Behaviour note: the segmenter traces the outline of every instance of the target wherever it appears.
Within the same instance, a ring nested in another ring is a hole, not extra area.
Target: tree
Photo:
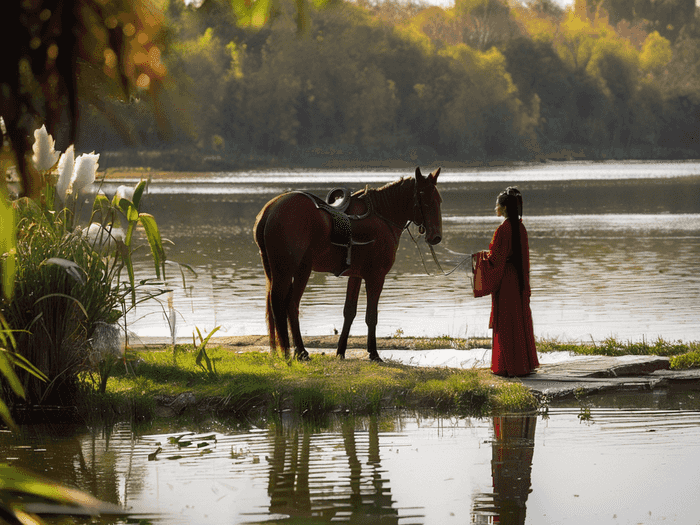
[[[107,2],[96,0],[77,0],[73,2],[58,0],[35,0],[23,2],[6,2],[0,24],[0,44],[3,50],[0,60],[0,110],[18,167],[24,194],[37,198],[43,184],[38,174],[29,169],[25,158],[32,145],[31,137],[38,121],[44,121],[50,134],[55,135],[61,123],[66,122],[65,144],[76,142],[80,64],[86,64],[103,73],[105,83],[114,82],[128,100],[128,93],[136,89],[149,91],[157,95],[167,71],[160,58],[162,50],[159,42],[161,18],[158,12],[151,9],[145,0],[114,0]]]

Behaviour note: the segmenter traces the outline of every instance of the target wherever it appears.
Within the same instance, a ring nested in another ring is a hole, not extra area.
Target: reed
[[[103,392],[120,348],[119,336],[112,329],[101,330],[97,338],[96,333],[100,327],[113,327],[136,304],[165,292],[148,281],[135,282],[132,260],[134,231],[138,224],[142,227],[151,250],[157,279],[164,278],[165,254],[154,216],[139,212],[139,204],[147,183],[143,180],[133,188],[119,187],[111,202],[101,191],[94,197],[89,225],[84,228],[76,225],[85,196],[82,192],[95,181],[99,155],[92,153],[74,157],[72,145],[61,156],[53,150],[53,140],[43,127],[35,133],[34,162],[43,186],[38,200],[23,198],[12,201],[12,212],[16,235],[12,240],[12,249],[0,254],[4,293],[0,302],[0,313],[13,333],[17,353],[39,370],[48,380],[22,369],[17,370],[26,404],[72,405],[84,383],[78,377],[84,372],[99,374],[98,388]],[[16,390],[3,383],[2,400],[19,401]]]

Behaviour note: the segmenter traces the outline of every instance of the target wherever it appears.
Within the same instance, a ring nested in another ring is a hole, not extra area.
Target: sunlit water
[[[148,518],[150,523],[199,525],[276,522],[302,524],[334,522],[416,524],[474,523],[543,524],[696,523],[700,512],[700,414],[697,400],[686,394],[660,397],[651,394],[617,402],[618,409],[579,405],[552,409],[545,415],[474,418],[439,418],[410,414],[385,414],[377,418],[340,418],[323,431],[286,423],[244,431],[218,430],[196,434],[185,429],[165,429],[155,433],[134,435],[127,424],[117,425],[109,433],[26,427],[20,437],[0,432],[0,452],[8,463],[50,475],[53,479],[90,491],[97,497],[129,508],[135,517]],[[183,435],[183,448],[168,439]],[[147,456],[162,447],[154,461]],[[117,523],[114,518],[99,523]]]
[[[536,336],[571,340],[601,340],[611,336],[624,340],[700,340],[700,277],[697,271],[700,254],[700,163],[567,163],[472,171],[444,169],[438,182],[443,200],[443,241],[435,250],[445,272],[451,270],[473,252],[486,249],[499,220],[493,213],[495,197],[505,186],[516,184],[525,196],[524,221],[530,236],[531,257],[532,307]],[[190,340],[196,327],[204,332],[221,325],[220,335],[265,335],[265,280],[252,230],[256,214],[271,197],[289,189],[307,189],[323,196],[334,186],[345,185],[356,191],[368,183],[374,188],[413,172],[388,170],[363,172],[320,171],[221,173],[204,182],[194,176],[175,182],[153,182],[143,206],[156,216],[163,236],[175,243],[166,250],[170,261],[190,265],[197,273],[185,272],[185,288],[178,267],[168,265],[169,286],[173,289],[177,337]],[[473,299],[465,264],[448,276],[441,275],[415,227],[416,246],[407,232],[403,234],[395,266],[389,274],[380,300],[378,336],[488,336],[489,298]],[[304,335],[328,335],[341,328],[346,280],[327,274],[313,274],[301,303],[301,327]],[[166,296],[142,305],[128,315],[130,329],[141,339],[170,337]],[[363,293],[352,335],[365,335]],[[153,277],[153,271],[145,258],[137,264],[139,278]],[[109,184],[104,189],[112,193],[117,184]]]

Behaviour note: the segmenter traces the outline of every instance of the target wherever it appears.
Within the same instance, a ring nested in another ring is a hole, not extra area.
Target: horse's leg
[[[301,361],[309,361],[310,357],[304,345],[300,330],[299,321],[299,305],[311,272],[311,265],[302,263],[296,273],[294,277],[292,288],[292,296],[289,302],[288,309],[288,318],[295,348],[295,358]]]
[[[285,358],[289,358],[290,343],[289,338],[287,317],[288,315],[288,307],[292,293],[292,286],[291,277],[283,276],[276,278],[273,277],[270,288],[270,305],[274,321],[274,325],[276,330],[277,339],[279,346],[284,352]]]
[[[349,277],[347,288],[345,303],[343,312],[344,318],[344,323],[338,343],[337,352],[337,356],[344,360],[350,329],[356,315],[358,300],[362,279],[359,277]]]
[[[367,348],[370,360],[378,362],[382,362],[377,350],[376,335],[376,328],[378,320],[378,304],[384,283],[384,276],[367,279],[366,286],[367,299],[366,316],[365,318],[368,330],[367,341]]]

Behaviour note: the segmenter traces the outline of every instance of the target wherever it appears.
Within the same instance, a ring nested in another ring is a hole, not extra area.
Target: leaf
[[[151,250],[153,256],[156,274],[159,279],[161,276],[161,270],[164,278],[165,276],[165,254],[159,230],[154,217],[149,214],[143,213],[139,215],[139,221],[144,228]]]
[[[97,220],[102,224],[106,224],[110,218],[111,204],[109,200],[104,193],[98,192],[93,203],[92,211],[93,215],[93,219]]]
[[[0,371],[7,381],[16,395],[24,397],[24,390],[19,380],[13,370],[12,367],[11,361],[6,354],[7,350],[3,349],[4,351],[0,353]]]
[[[133,221],[137,221],[139,218],[139,213],[136,207],[135,206],[130,204],[128,207],[126,214],[128,221],[133,222]]]
[[[140,201],[145,190],[147,186],[147,180],[141,180],[137,185],[134,190],[133,203],[137,210],[140,206]]]
[[[2,280],[2,292],[5,299],[9,300],[13,293],[16,262],[16,231],[14,210],[5,195],[0,195],[0,273]]]
[[[88,493],[59,484],[47,478],[43,478],[23,469],[5,464],[0,464],[0,493],[20,495],[24,494],[45,499],[68,506],[74,506],[77,513],[87,513],[95,516],[104,513],[115,515],[127,514],[121,507],[98,500]],[[21,500],[21,496],[16,496],[16,500]]]
[[[0,399],[0,419],[8,426],[14,431],[18,430],[18,428],[12,419],[11,414],[6,404]]]
[[[201,333],[198,335],[200,335],[200,340],[202,341],[199,346],[200,349],[204,349],[204,348],[210,339],[221,327],[222,326],[217,326],[208,334],[204,340],[203,341],[201,337]],[[197,329],[198,333],[199,333],[199,329]]]

